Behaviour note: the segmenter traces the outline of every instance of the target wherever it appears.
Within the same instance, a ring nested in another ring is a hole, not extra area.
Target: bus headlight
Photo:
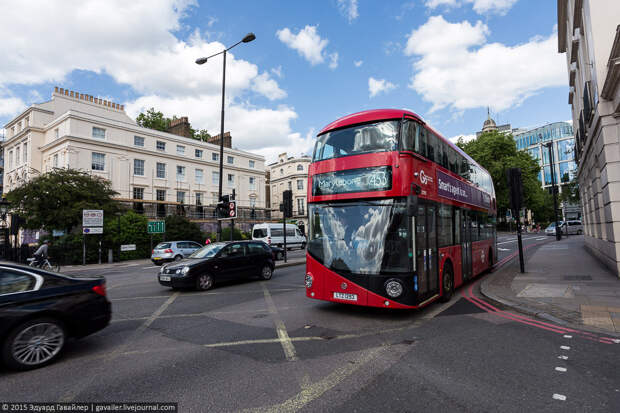
[[[393,279],[386,281],[385,288],[386,292],[388,296],[392,298],[396,298],[402,295],[403,291],[403,286],[401,282],[397,280]]]
[[[309,273],[308,272],[305,276],[305,285],[308,289],[312,287],[313,283],[313,278],[311,274]]]

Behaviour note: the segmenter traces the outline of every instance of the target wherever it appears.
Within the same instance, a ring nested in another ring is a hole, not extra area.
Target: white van
[[[259,224],[254,224],[252,232],[252,239],[262,241],[270,245],[274,245],[283,248],[284,244],[283,229],[283,224],[279,223],[263,223]],[[286,224],[287,236],[287,249],[295,247],[305,249],[306,245],[306,239],[295,224]]]

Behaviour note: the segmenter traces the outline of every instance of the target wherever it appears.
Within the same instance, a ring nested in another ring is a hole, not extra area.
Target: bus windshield
[[[328,268],[336,272],[373,275],[372,274],[406,273],[411,271],[410,266],[407,218],[405,202],[391,199],[376,201],[359,201],[350,203],[318,204],[309,204],[309,224],[310,230],[308,248],[308,253]]]
[[[329,132],[318,137],[316,143],[313,157],[313,161],[319,161],[328,159],[373,152],[395,151],[398,147],[398,121],[382,121],[380,122],[354,126]]]

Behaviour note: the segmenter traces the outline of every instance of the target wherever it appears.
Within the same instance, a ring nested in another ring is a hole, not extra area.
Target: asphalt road
[[[160,286],[156,280],[157,266],[138,265],[92,271],[105,274],[114,312],[113,323],[102,332],[70,344],[61,361],[42,369],[21,373],[0,371],[0,401],[178,401],[180,411],[470,411],[481,412],[564,411],[620,412],[620,345],[603,343],[597,337],[566,332],[562,328],[532,320],[509,311],[490,311],[476,294],[478,280],[459,289],[449,304],[434,304],[420,311],[363,308],[306,299],[303,285],[304,265],[279,268],[270,281],[249,281],[219,284],[210,292],[174,291]],[[498,238],[499,260],[516,251],[515,237],[506,235]],[[524,235],[524,246],[552,241],[552,237]]]

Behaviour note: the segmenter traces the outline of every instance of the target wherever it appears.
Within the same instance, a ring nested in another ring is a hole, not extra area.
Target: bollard
[[[113,251],[112,249],[108,249],[108,263],[113,263]]]

